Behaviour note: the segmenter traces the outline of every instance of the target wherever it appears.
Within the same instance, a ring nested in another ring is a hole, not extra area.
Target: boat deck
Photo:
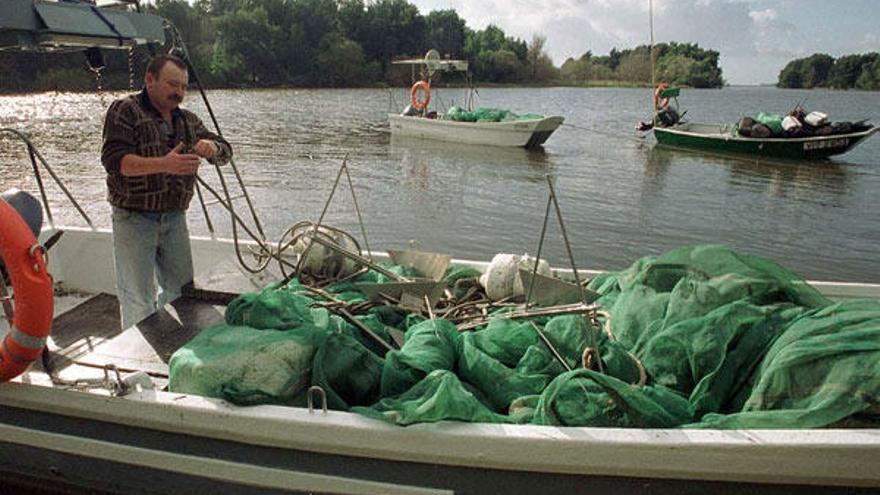
[[[141,371],[148,373],[159,388],[164,388],[168,380],[168,362],[172,354],[203,329],[223,323],[226,304],[243,292],[258,290],[268,277],[280,278],[280,274],[261,274],[258,278],[243,271],[237,264],[222,264],[197,279],[194,284],[185,288],[182,296],[132,327],[122,330],[119,325],[119,306],[117,297],[108,293],[68,295],[57,306],[57,314],[53,322],[49,350],[41,363],[35,363],[30,373],[52,372],[60,379],[68,383],[72,381],[99,378],[111,365],[124,374]]]
[[[108,294],[97,294],[72,309],[58,316],[53,323],[52,333],[55,349],[49,352],[49,360],[44,360],[59,377],[69,381],[82,378],[82,367],[101,369],[111,364],[122,372],[144,371],[154,377],[168,379],[168,361],[173,353],[197,334],[200,330],[224,322],[224,306],[189,295],[182,296],[136,325],[124,330],[119,329],[119,309],[116,297]],[[34,368],[46,371],[42,366]]]

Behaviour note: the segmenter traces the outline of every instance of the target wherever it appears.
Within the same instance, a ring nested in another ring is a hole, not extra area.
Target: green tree
[[[616,70],[620,62],[623,53],[614,48],[613,47],[608,56],[601,56],[595,58],[595,63],[597,63],[605,66],[612,70]]]
[[[658,81],[664,81],[670,84],[677,85],[688,85],[689,77],[694,66],[697,62],[693,59],[682,55],[667,55],[657,62],[656,72],[658,77]]]
[[[367,66],[362,49],[358,43],[345,37],[336,31],[323,37],[317,61],[318,82],[323,86],[361,86],[368,82],[365,78]]]
[[[862,69],[858,78],[855,84],[855,88],[866,90],[880,90],[880,57],[874,57],[873,62],[862,66]]]
[[[505,45],[505,35],[503,31],[493,24],[489,24],[483,31],[471,31],[467,33],[467,38],[465,42],[465,54],[468,58],[475,59],[479,56],[481,52],[490,52],[502,49]]]
[[[411,55],[423,55],[426,51],[424,42],[425,28],[425,21],[419,12],[417,7],[404,0],[378,0],[367,7],[363,38],[360,42],[363,47],[367,58],[378,61],[384,74],[393,57],[406,54]]]
[[[559,70],[555,68],[549,56],[544,49],[547,37],[535,35],[528,46],[527,57],[527,67],[528,79],[534,82],[550,81],[559,77]]]
[[[721,70],[718,66],[713,64],[708,60],[701,60],[696,62],[691,66],[686,83],[689,86],[699,88],[706,88],[719,87],[723,85],[723,81],[721,77]]]
[[[292,22],[297,24],[301,27],[303,34],[303,44],[311,50],[317,51],[323,37],[338,30],[337,5],[334,0],[295,0],[292,4]]]
[[[856,82],[862,70],[862,55],[848,55],[839,58],[835,61],[829,76],[829,86],[842,89],[855,87]]]
[[[448,56],[452,58],[457,58],[463,56],[466,31],[465,32],[466,25],[464,20],[460,18],[454,9],[431,11],[425,18],[426,33],[425,38],[427,48],[433,48],[438,50],[442,56]]]
[[[560,67],[560,76],[563,80],[575,83],[581,83],[585,81],[583,74],[583,65],[579,60],[569,57],[563,63]]]
[[[834,58],[826,54],[815,54],[807,58],[806,63],[807,71],[805,75],[805,84],[807,88],[813,88],[827,85],[829,76],[834,63]]]
[[[641,45],[632,49],[620,50],[613,48],[607,56],[595,56],[589,51],[577,59],[568,59],[560,69],[561,79],[579,84],[589,80],[622,81],[639,84],[650,83],[652,50],[649,45]],[[723,85],[722,72],[718,65],[719,55],[718,51],[701,49],[697,44],[661,43],[654,46],[655,72],[659,79],[673,84],[697,87],[718,87]]]
[[[778,80],[777,86],[789,88],[812,88],[829,85],[829,76],[835,60],[827,54],[815,54],[809,57],[795,60],[788,63],[780,73]]]
[[[655,47],[657,72],[662,80],[679,85],[701,88],[719,87],[723,85],[722,72],[718,65],[719,59],[719,52],[712,50],[706,50],[693,43],[679,43],[660,43]],[[636,52],[643,48],[637,47]]]
[[[337,15],[340,32],[350,39],[359,42],[363,40],[364,33],[364,27],[366,23],[366,8],[363,0],[337,0]]]
[[[873,52],[862,55],[847,55],[836,59],[829,75],[829,86],[834,88],[843,89],[858,88],[859,81],[865,71],[869,71],[866,77],[870,77],[870,68],[880,56],[877,52]]]
[[[217,19],[217,37],[212,64],[212,71],[223,77],[230,83],[246,81],[255,85],[267,85],[276,84],[285,80],[285,74],[280,74],[278,65],[273,48],[281,38],[282,29],[270,23],[268,13],[261,5],[252,9],[240,10],[224,14]]]
[[[507,82],[516,80],[523,73],[524,67],[514,52],[509,50],[501,49],[502,50],[487,51],[481,52],[476,59],[475,64],[479,70],[475,72],[480,80],[497,83]]]
[[[472,71],[477,80],[502,83],[522,80],[525,76],[528,52],[528,47],[525,41],[506,36],[503,30],[491,24],[481,31],[467,31],[464,51],[467,58],[473,61]]]
[[[795,89],[804,87],[804,80],[802,67],[803,63],[803,59],[798,59],[790,62],[781,70],[778,79],[777,86],[784,88],[791,88]]]
[[[211,65],[213,57],[213,50],[212,46],[214,42],[213,21],[210,13],[212,4],[206,0],[200,0],[191,5],[185,0],[157,0],[155,5],[147,5],[145,10],[160,16],[172,23],[181,35],[186,46],[191,63],[197,72],[201,81],[208,83],[211,78]],[[137,71],[142,75],[143,64],[138,64]]]
[[[619,80],[636,82],[651,81],[651,72],[650,51],[649,47],[644,45],[632,50],[627,50],[621,53],[615,72]]]

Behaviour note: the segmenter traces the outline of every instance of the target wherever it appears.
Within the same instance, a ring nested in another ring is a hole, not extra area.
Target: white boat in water
[[[533,148],[544,143],[563,121],[563,117],[553,116],[534,119],[502,122],[459,122],[437,118],[432,119],[415,116],[388,114],[392,134],[397,136],[445,141],[456,143]]]
[[[49,351],[29,369],[0,386],[0,490],[136,494],[175,493],[342,493],[346,494],[627,493],[875,493],[880,487],[880,429],[867,427],[774,430],[584,427],[444,421],[400,426],[352,412],[322,409],[319,389],[310,396],[320,402],[309,407],[270,405],[242,406],[202,395],[168,391],[170,356],[203,330],[224,322],[227,302],[238,294],[252,292],[279,278],[276,272],[245,273],[238,265],[236,244],[228,239],[192,238],[196,285],[184,295],[130,328],[120,329],[113,271],[111,232],[102,229],[52,226],[42,230],[38,241],[48,249],[48,265],[39,260],[39,247],[3,256],[8,266],[15,254],[20,272],[36,268],[45,281],[46,266],[52,278],[44,296],[53,302]],[[84,45],[97,38],[116,45],[125,38],[153,39],[142,32],[158,27],[153,16],[136,15],[124,22],[113,12],[117,32],[104,27],[92,5],[9,0],[0,11],[31,14],[0,17],[16,21],[14,37],[0,37],[4,42],[32,35],[29,46],[72,39]],[[813,282],[814,287],[831,299],[880,298],[880,284]],[[2,306],[33,315],[41,311],[17,291]],[[0,332],[31,343],[27,336],[0,319]],[[77,33],[71,19],[89,15],[88,29]],[[488,262],[452,260],[480,271],[488,271]],[[16,289],[27,287],[31,278],[12,278]],[[59,38],[53,38],[52,27],[37,22],[41,17],[55,24]],[[118,33],[123,26],[134,26],[135,33]],[[0,236],[0,248],[12,243],[9,237]]]
[[[565,120],[560,116],[543,116],[531,114],[520,116],[509,112],[490,109],[477,109],[474,113],[470,107],[473,99],[473,89],[468,82],[467,109],[452,108],[445,113],[429,110],[431,95],[431,76],[436,72],[468,72],[468,61],[441,59],[437,50],[430,50],[424,59],[395,60],[394,64],[424,67],[424,79],[417,81],[412,88],[410,105],[400,114],[389,114],[389,123],[392,136],[437,140],[455,143],[533,148],[542,145]],[[463,120],[456,116],[466,112],[473,115]],[[493,115],[491,119],[484,118],[489,114]]]
[[[0,386],[0,463],[4,483],[120,493],[516,493],[626,493],[733,493],[848,493],[876,491],[880,484],[876,463],[880,455],[880,429],[757,430],[630,429],[443,422],[402,427],[348,412],[266,405],[240,407],[218,399],[164,391],[170,354],[202,328],[223,322],[223,305],[188,294],[135,326],[120,332],[114,289],[110,231],[68,227],[50,252],[49,267],[58,290],[52,352],[64,359],[55,381],[38,367]],[[196,275],[230,265],[235,257],[231,240],[192,238]],[[836,299],[880,297],[880,284],[813,283],[823,294]],[[238,287],[252,291],[267,281],[258,277]],[[488,264],[453,260],[484,270]],[[46,229],[41,238],[51,237],[56,230]]]

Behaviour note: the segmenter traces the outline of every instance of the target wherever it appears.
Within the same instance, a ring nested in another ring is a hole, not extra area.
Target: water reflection
[[[838,201],[848,193],[851,185],[849,165],[827,160],[790,160],[720,154],[655,146],[647,153],[645,169],[645,181],[648,189],[662,188],[663,178],[673,164],[680,165],[721,166],[729,171],[726,181],[731,187],[782,198],[793,197],[809,201],[811,195],[819,193],[826,197],[836,197]]]
[[[391,157],[405,166],[412,166],[415,170],[432,166],[445,168],[450,165],[460,168],[476,168],[478,173],[492,175],[503,173],[507,178],[514,177],[531,182],[543,180],[543,175],[551,172],[552,164],[551,154],[543,148],[529,149],[517,147],[500,147],[429,140],[391,135]]]

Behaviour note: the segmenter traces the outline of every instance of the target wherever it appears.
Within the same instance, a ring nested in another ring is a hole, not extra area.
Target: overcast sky
[[[880,0],[654,0],[654,35],[656,41],[695,42],[703,48],[719,51],[724,80],[731,84],[748,84],[775,83],[780,71],[788,61],[820,52],[833,56],[880,51]],[[535,34],[547,37],[546,49],[558,67],[569,57],[578,57],[590,49],[596,55],[607,55],[611,48],[626,49],[650,42],[648,0],[409,0],[425,15],[437,9],[455,9],[470,28],[480,30],[491,24],[499,26],[509,35],[530,41]]]

